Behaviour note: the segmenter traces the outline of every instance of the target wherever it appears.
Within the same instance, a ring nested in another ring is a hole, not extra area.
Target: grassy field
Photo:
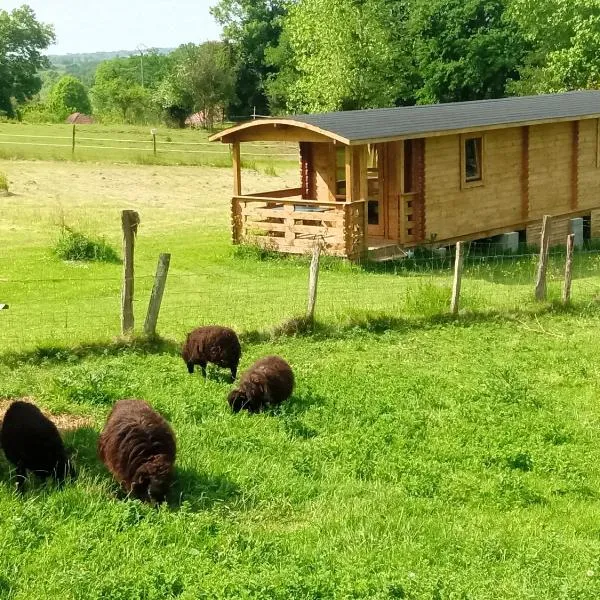
[[[72,152],[72,125],[62,124],[29,124],[13,122],[0,122],[0,159],[71,160],[89,162],[115,162],[154,165],[202,165],[222,167],[232,166],[228,145],[208,142],[209,134],[204,130],[156,128],[157,153],[153,153],[153,140],[150,127],[122,125],[76,125],[76,138],[75,153]],[[242,161],[245,166],[250,168],[257,167],[270,170],[288,166],[297,160],[297,146],[274,142],[258,143],[244,144],[242,148]]]
[[[0,599],[314,599],[318,598],[505,599],[596,599],[600,593],[600,407],[600,355],[596,341],[600,318],[600,268],[598,252],[577,254],[572,308],[559,308],[561,256],[552,259],[549,305],[532,302],[533,257],[485,259],[474,255],[466,264],[462,315],[456,320],[447,317],[452,271],[423,259],[409,269],[391,265],[382,269],[324,261],[316,312],[321,325],[315,334],[295,337],[267,335],[272,328],[305,309],[307,260],[259,260],[251,253],[235,254],[228,241],[230,173],[224,169],[45,162],[3,161],[13,195],[0,200],[0,301],[11,305],[0,314],[0,398],[32,397],[44,408],[62,416],[67,443],[75,449],[80,478],[62,491],[32,483],[24,500],[14,495],[8,465],[0,459]],[[128,395],[146,398],[171,421],[178,437],[178,471],[171,502],[158,511],[118,496],[115,484],[94,456],[98,433],[113,401]],[[298,379],[294,398],[277,413],[252,416],[230,414],[224,399],[230,388],[223,374],[213,368],[207,381],[187,375],[176,346],[191,326],[211,322],[233,325],[243,334],[242,369],[260,356],[275,352],[290,360]],[[137,243],[136,317],[141,328],[158,252],[172,252],[172,263],[159,324],[163,344],[122,344],[114,340],[119,328],[120,264],[64,264],[51,253],[62,222],[102,237],[119,249],[119,210],[138,209],[142,220]],[[273,175],[246,170],[242,176],[246,192],[295,184],[295,169]]]

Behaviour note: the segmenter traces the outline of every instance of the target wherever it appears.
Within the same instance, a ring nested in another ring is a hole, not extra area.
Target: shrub
[[[95,261],[115,263],[120,261],[118,254],[103,238],[94,239],[65,225],[62,227],[60,236],[54,248],[54,252],[56,256],[63,260],[76,261]]]

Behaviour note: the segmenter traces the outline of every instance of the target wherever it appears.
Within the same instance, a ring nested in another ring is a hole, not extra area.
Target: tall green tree
[[[0,110],[12,117],[15,113],[12,99],[19,104],[32,98],[41,88],[42,82],[37,73],[41,69],[49,67],[48,59],[40,53],[49,46],[55,39],[54,31],[52,26],[38,22],[33,11],[29,6],[24,5],[10,12],[0,9]]]
[[[203,112],[208,128],[212,128],[214,120],[222,109],[233,100],[234,88],[234,76],[229,49],[226,44],[219,42],[207,42],[200,45],[185,44],[171,54],[172,64],[171,71],[159,88],[155,96],[165,113],[181,127],[184,123],[185,117],[194,112]]]
[[[511,91],[522,94],[557,92],[585,88],[600,88],[600,80],[600,0],[510,0],[509,14],[520,26],[533,49],[521,71],[521,80],[512,84]]]
[[[291,7],[285,20],[281,41],[289,46],[280,45],[279,74],[269,86],[270,91],[286,96],[285,103],[289,111],[310,112],[391,106],[400,102],[410,102],[413,70],[406,32],[408,4],[399,0],[364,0],[360,2],[349,2],[345,0],[302,0]]]
[[[53,87],[48,100],[48,109],[55,115],[58,120],[63,120],[70,114],[76,112],[87,113],[91,112],[91,104],[86,90],[81,81],[71,75],[65,75],[59,79]]]
[[[505,95],[508,81],[517,79],[529,49],[528,44],[519,27],[507,14],[505,0],[421,0],[415,3],[410,22],[410,34],[414,42],[414,56],[421,81],[415,95],[419,103],[445,102],[497,98]]]
[[[95,113],[105,120],[119,120],[123,122],[144,122],[150,101],[150,93],[142,87],[136,72],[130,68],[130,64],[118,59],[104,62],[99,65],[96,71],[94,85],[91,90],[92,101]]]
[[[219,0],[217,4],[210,10],[216,20],[223,28],[223,39],[232,46],[235,65],[235,98],[228,107],[231,115],[250,115],[255,106],[258,113],[265,114],[268,109],[268,102],[265,87],[267,80],[277,72],[277,67],[268,61],[265,54],[268,48],[277,46],[282,27],[282,17],[287,13],[287,6],[292,0]]]

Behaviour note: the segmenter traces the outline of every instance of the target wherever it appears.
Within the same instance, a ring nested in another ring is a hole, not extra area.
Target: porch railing
[[[352,251],[351,233],[355,219],[356,204],[364,204],[329,201],[323,201],[301,198],[299,189],[288,189],[253,195],[233,196],[232,201],[232,230],[234,243],[251,243],[282,252],[301,254],[309,252],[317,238],[322,239],[329,254],[347,257]]]

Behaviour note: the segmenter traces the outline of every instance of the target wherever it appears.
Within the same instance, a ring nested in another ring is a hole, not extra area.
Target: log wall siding
[[[522,133],[520,127],[510,129],[489,131],[485,133],[484,175],[484,185],[461,190],[460,147],[460,136],[456,135],[428,138],[425,142],[423,183],[425,195],[424,233],[428,240],[432,236],[439,240],[490,230],[522,220],[521,186],[522,156]]]
[[[529,137],[530,135],[529,126],[524,126],[521,131],[522,141],[521,175],[521,216],[523,220],[527,220],[529,213]]]
[[[578,202],[579,208],[596,207],[600,206],[600,170],[597,166],[597,151],[598,135],[597,120],[593,119],[580,121],[579,130],[579,138],[578,183]]]
[[[320,201],[334,201],[336,190],[336,157],[335,146],[331,143],[312,143],[312,160],[315,176],[315,194],[314,198]]]

